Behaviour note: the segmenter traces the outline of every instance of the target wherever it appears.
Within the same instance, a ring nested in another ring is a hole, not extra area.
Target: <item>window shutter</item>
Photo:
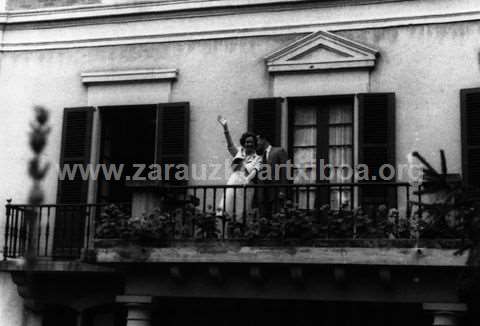
[[[379,169],[384,164],[389,164],[395,167],[395,93],[368,93],[368,94],[358,94],[359,106],[359,140],[358,144],[359,154],[359,163],[368,165],[369,171],[369,181],[386,182],[379,175]],[[386,204],[390,207],[396,207],[396,188],[393,186],[372,186],[361,188],[361,200],[362,204]],[[390,173],[389,169],[384,171]],[[395,178],[389,181],[394,182]]]
[[[480,88],[475,89],[469,89],[461,90],[461,118],[462,150],[462,168],[464,181],[469,185],[480,189]]]
[[[72,169],[75,164],[83,165],[85,168],[90,160],[91,138],[93,115],[93,107],[82,107],[78,108],[68,108],[64,109],[60,165],[61,170],[67,163]],[[83,246],[86,213],[87,209],[80,206],[59,206],[56,211],[54,241],[54,256],[75,258],[79,256],[80,250]],[[87,202],[88,190],[88,180],[82,180],[81,173],[77,170],[72,181],[65,174],[65,179],[58,182],[57,199],[57,203],[64,204],[84,204]]]
[[[167,164],[175,165],[182,164],[188,164],[189,144],[189,126],[190,116],[189,103],[168,103],[164,104],[158,104],[157,109],[157,137],[156,142],[157,146],[155,162],[162,165],[162,175],[165,175],[164,169]],[[167,183],[176,184],[182,184],[188,180],[175,180],[175,174],[178,169],[173,167],[169,171]]]
[[[281,146],[281,104],[283,100],[282,98],[263,98],[259,99],[249,99],[248,104],[248,130],[257,133],[263,133],[270,141],[273,146]]]
[[[91,138],[93,115],[93,107],[81,107],[79,108],[68,108],[64,109],[62,138],[60,165],[61,168],[68,163],[72,168],[74,164],[82,164],[86,167],[90,160]],[[86,203],[88,192],[88,180],[82,180],[80,173],[76,172],[74,180],[60,180],[58,184],[57,198],[57,202],[62,204],[73,203]]]

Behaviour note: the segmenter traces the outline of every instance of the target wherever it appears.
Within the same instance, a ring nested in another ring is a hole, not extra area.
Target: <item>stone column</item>
[[[467,308],[465,304],[457,303],[424,303],[422,308],[426,311],[430,312],[433,316],[433,326],[454,326],[459,325],[458,319],[462,313],[466,312]]]
[[[41,312],[37,311],[33,311],[27,308],[24,313],[24,322],[23,320],[24,325],[33,326],[42,326],[43,322],[43,316]]]
[[[127,321],[126,326],[151,326],[151,306],[153,297],[149,296],[125,295],[117,296],[116,301],[120,303],[124,304],[127,309]]]
[[[45,312],[46,312],[46,306],[39,302],[39,301],[27,296],[23,298],[24,315],[23,313],[23,325],[32,326],[42,326]],[[28,293],[29,289],[24,285],[17,285],[19,291],[25,291],[22,293]]]

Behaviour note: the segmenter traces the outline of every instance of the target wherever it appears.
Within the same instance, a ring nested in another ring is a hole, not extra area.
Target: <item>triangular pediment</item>
[[[374,68],[378,51],[354,41],[326,31],[318,31],[300,39],[278,50],[266,57],[266,62],[269,72],[301,71],[362,68]]]

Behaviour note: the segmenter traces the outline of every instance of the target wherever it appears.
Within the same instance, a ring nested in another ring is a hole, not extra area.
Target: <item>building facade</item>
[[[464,268],[467,255],[454,256],[455,247],[407,246],[332,244],[325,245],[251,246],[226,241],[180,242],[170,246],[97,245],[93,219],[100,214],[92,207],[82,217],[58,207],[128,201],[135,215],[157,206],[162,182],[117,182],[101,179],[58,181],[57,170],[65,164],[185,164],[197,173],[179,186],[188,188],[202,210],[215,210],[228,177],[230,160],[217,116],[226,116],[235,142],[246,130],[265,132],[274,145],[285,147],[298,171],[313,188],[292,188],[294,204],[305,211],[326,204],[333,210],[383,203],[408,218],[414,209],[408,201],[415,196],[408,173],[399,171],[409,166],[409,152],[419,151],[439,169],[438,150],[445,150],[450,173],[461,175],[468,184],[480,185],[480,103],[479,64],[480,6],[475,0],[348,0],[344,1],[266,0],[145,1],[135,0],[1,0],[1,32],[0,87],[3,154],[0,158],[4,173],[0,173],[0,198],[12,200],[1,216],[0,236],[5,258],[1,264],[0,325],[147,325],[201,323],[366,325],[375,324],[457,325],[470,322],[465,305],[457,296],[455,280]],[[32,270],[25,270],[22,204],[26,204],[31,181],[25,171],[31,154],[28,145],[29,124],[35,104],[49,108],[51,130],[42,160],[53,164],[43,183],[46,206],[39,211],[37,261]],[[376,170],[368,175],[377,177],[381,164],[390,164],[397,171],[381,187],[360,189],[358,175],[342,181],[338,176],[339,166],[365,164]],[[333,178],[326,182],[319,177],[321,162],[332,163]],[[202,166],[218,177],[200,177]],[[127,170],[143,177],[149,171]]]

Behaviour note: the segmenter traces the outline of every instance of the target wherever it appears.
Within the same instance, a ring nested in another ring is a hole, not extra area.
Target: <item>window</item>
[[[353,166],[353,96],[346,97],[326,97],[302,99],[289,99],[290,121],[292,140],[291,150],[295,167],[295,183],[321,183],[325,182],[336,183],[353,183],[353,178],[348,176],[345,169]],[[299,197],[299,206],[312,208],[316,205],[329,204],[334,210],[343,207],[352,207],[352,193],[350,188],[334,186],[330,188],[329,192],[311,190],[310,194],[302,193]]]
[[[463,177],[466,184],[480,189],[480,88],[476,88],[474,89],[466,89],[461,91],[461,116],[462,162]]]
[[[124,163],[127,167],[124,176],[131,174],[131,163],[147,164],[153,162],[163,165],[168,164],[188,164],[189,112],[189,103],[166,103],[162,104],[140,106],[110,107],[100,108],[102,121],[101,154],[99,163],[114,164]],[[64,112],[60,168],[66,164],[73,165],[82,165],[86,169],[90,162],[92,146],[92,131],[94,107],[80,107],[78,108],[66,108]],[[65,208],[58,208],[55,219],[54,248],[54,255],[59,256],[67,254],[71,256],[78,255],[83,245],[85,230],[83,230],[85,215],[87,215],[79,209]],[[57,204],[83,204],[87,202],[89,181],[82,178],[81,173],[75,173],[75,178],[59,180],[57,191]],[[119,201],[130,201],[130,193],[123,180],[99,181],[98,200]],[[170,169],[169,182],[174,182],[175,169]]]
[[[131,163],[145,163],[154,162],[162,165],[188,163],[189,113],[189,103],[166,103],[154,105],[105,107],[100,108],[102,121],[101,154],[100,163],[123,163],[127,165]],[[67,108],[64,112],[64,118],[60,166],[67,164],[81,164],[85,166],[90,163],[90,155],[92,143],[92,128],[94,107],[83,107],[81,108]],[[77,172],[75,180],[60,180],[58,185],[57,198],[57,203],[86,203],[88,193],[88,180],[82,180],[81,175]],[[112,192],[117,193],[120,200],[121,186],[118,184],[113,186],[101,196],[109,197]],[[175,169],[171,169],[169,179],[174,182]]]
[[[302,173],[302,180],[298,179],[294,182],[313,183],[345,183],[345,186],[336,186],[326,187],[319,191],[304,192],[298,199],[300,206],[313,208],[325,204],[330,204],[334,209],[343,206],[352,207],[358,204],[365,206],[384,204],[390,207],[397,207],[397,195],[395,185],[388,185],[395,181],[395,176],[388,180],[380,178],[381,165],[388,164],[395,168],[395,93],[366,93],[366,94],[288,98],[287,105],[288,115],[287,131],[282,133],[282,98],[249,99],[249,130],[266,134],[272,139],[273,145],[278,146],[282,145],[281,137],[288,137],[288,152],[295,166],[300,168],[295,173]],[[368,185],[363,185],[357,193],[347,184],[362,180],[347,179],[345,166],[355,167],[356,164],[365,164],[369,167]],[[325,175],[329,180],[322,180],[320,171],[322,158],[325,167]],[[354,129],[355,122],[354,115],[356,102],[358,113],[358,130]],[[358,160],[354,163],[354,148],[357,148]]]
[[[99,163],[104,164],[105,167],[114,168],[118,168],[123,167],[122,171],[122,177],[119,181],[112,178],[107,179],[107,176],[100,174],[98,183],[97,202],[130,202],[132,189],[126,185],[126,177],[133,176],[136,171],[134,164],[142,164],[149,166],[154,163],[155,157],[156,105],[148,105],[146,106],[104,107],[100,108],[101,131]],[[141,172],[141,177],[146,177],[147,169]]]

